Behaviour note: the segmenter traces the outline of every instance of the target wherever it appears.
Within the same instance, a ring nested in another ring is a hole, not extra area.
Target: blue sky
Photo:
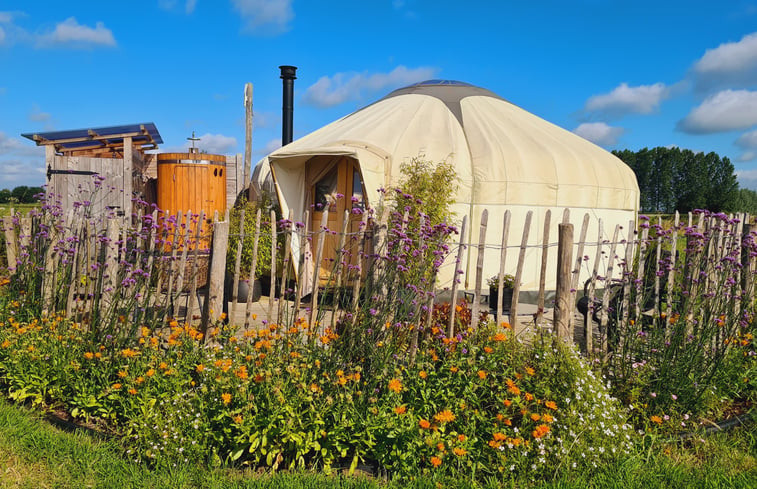
[[[280,145],[281,83],[278,66],[286,63],[296,67],[294,133],[298,138],[389,93],[393,89],[429,78],[455,79],[485,87],[524,109],[610,149],[674,146],[729,156],[744,187],[757,189],[757,0],[687,1],[670,0],[476,1],[377,0],[369,1],[228,0],[42,1],[0,1],[0,188],[44,184],[43,152],[19,134],[154,121],[163,138],[162,151],[183,148],[193,130],[202,138],[200,146],[209,152],[231,154],[244,152],[244,83],[254,83],[253,162]]]

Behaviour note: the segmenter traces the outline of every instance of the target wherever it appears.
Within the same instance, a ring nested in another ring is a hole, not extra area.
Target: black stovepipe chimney
[[[296,73],[297,67],[293,66],[284,65],[280,66],[281,74],[280,78],[283,80],[283,87],[282,126],[282,146],[289,144],[293,138],[293,88],[296,77]]]

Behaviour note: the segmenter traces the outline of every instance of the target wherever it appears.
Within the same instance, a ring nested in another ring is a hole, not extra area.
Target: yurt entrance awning
[[[136,124],[49,132],[21,134],[34,142],[39,146],[53,145],[57,153],[71,154],[80,151],[94,152],[99,151],[119,151],[123,149],[125,138],[131,138],[133,144],[143,151],[157,148],[163,141],[154,123],[150,122]]]

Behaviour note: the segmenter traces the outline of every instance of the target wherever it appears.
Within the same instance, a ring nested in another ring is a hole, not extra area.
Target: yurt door
[[[364,204],[364,193],[362,180],[357,162],[347,157],[340,157],[336,160],[323,157],[319,157],[312,159],[308,172],[310,182],[312,182],[310,190],[312,215],[311,226],[312,231],[319,231],[325,208],[329,210],[327,228],[337,234],[326,234],[321,262],[319,268],[319,285],[326,285],[336,264],[337,249],[339,242],[339,233],[343,227],[345,210],[351,210],[355,208],[362,208]],[[357,232],[361,215],[350,212],[348,229],[349,233]],[[313,247],[317,246],[317,240],[313,239]]]

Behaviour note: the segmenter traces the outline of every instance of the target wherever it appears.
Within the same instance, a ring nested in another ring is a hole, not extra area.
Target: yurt
[[[379,100],[282,147],[262,159],[253,173],[253,185],[259,188],[272,184],[285,216],[291,210],[298,217],[321,197],[319,188],[331,189],[365,205],[377,205],[380,190],[399,181],[401,163],[420,156],[432,162],[447,161],[453,164],[460,180],[453,210],[459,219],[468,215],[471,230],[461,266],[465,273],[464,286],[473,287],[482,210],[489,209],[484,266],[485,277],[498,274],[504,212],[511,211],[510,244],[516,246],[507,253],[506,272],[514,274],[527,212],[533,212],[520,291],[535,291],[539,287],[545,214],[551,209],[550,242],[557,242],[557,227],[567,208],[577,236],[586,213],[592,217],[586,241],[596,243],[599,231],[598,220],[602,219],[605,239],[610,239],[616,224],[627,230],[629,222],[636,219],[639,202],[639,188],[633,171],[614,155],[577,135],[535,116],[488,90],[458,81],[429,80],[396,90]],[[449,286],[454,275],[453,256],[440,272],[439,286]],[[555,270],[556,250],[549,254],[549,270]],[[546,288],[553,291],[556,277],[547,275]]]

